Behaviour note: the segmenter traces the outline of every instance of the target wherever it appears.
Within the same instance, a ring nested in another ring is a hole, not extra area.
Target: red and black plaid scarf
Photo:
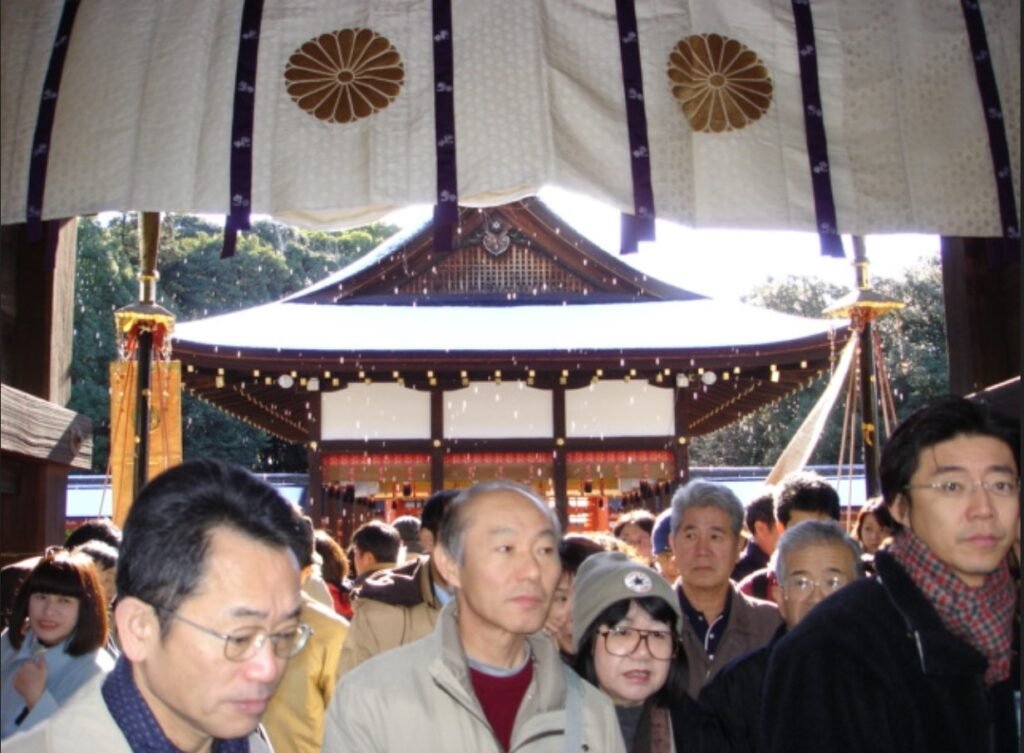
[[[889,550],[934,607],[947,629],[982,653],[989,660],[984,679],[989,686],[1009,676],[1015,597],[1014,588],[1005,562],[995,571],[987,576],[982,586],[975,588],[966,585],[913,531],[905,530],[893,540]]]

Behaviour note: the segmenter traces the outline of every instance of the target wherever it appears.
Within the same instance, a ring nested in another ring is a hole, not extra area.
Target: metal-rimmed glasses
[[[1020,491],[1020,479],[1009,474],[994,474],[980,480],[976,480],[966,476],[947,477],[933,483],[908,484],[904,489],[928,489],[934,491],[939,496],[947,499],[956,500],[964,499],[980,487],[993,497],[1006,498],[1017,496]]]
[[[813,592],[819,588],[825,596],[831,595],[849,583],[849,579],[840,575],[831,575],[819,581],[808,576],[798,575],[786,579],[783,585],[785,595],[795,601],[803,601],[810,597]]]
[[[258,653],[266,642],[270,641],[273,653],[279,658],[291,658],[302,650],[313,631],[309,625],[300,623],[289,629],[272,633],[261,627],[252,627],[240,628],[230,633],[222,633],[194,622],[169,609],[153,604],[155,609],[201,632],[224,641],[224,657],[233,662],[247,661]]]
[[[633,655],[639,648],[642,643],[646,643],[649,654],[654,658],[660,660],[667,660],[673,657],[677,650],[677,642],[674,634],[670,631],[654,630],[645,630],[625,627],[621,628],[608,628],[597,632],[604,639],[606,652],[614,656],[625,657]]]

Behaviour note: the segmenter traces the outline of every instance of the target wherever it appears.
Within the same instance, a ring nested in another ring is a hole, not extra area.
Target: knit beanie
[[[623,553],[613,551],[596,553],[585,559],[578,570],[573,586],[574,601],[573,608],[573,650],[578,651],[582,637],[594,621],[603,611],[616,602],[656,596],[666,602],[677,615],[677,629],[683,620],[677,596],[668,582],[656,571],[630,558]]]
[[[670,507],[658,515],[655,522],[652,533],[652,551],[654,555],[670,552],[671,516],[672,511]]]

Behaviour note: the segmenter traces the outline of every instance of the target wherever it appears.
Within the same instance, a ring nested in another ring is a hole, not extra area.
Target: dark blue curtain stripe
[[[830,168],[818,74],[818,62],[810,0],[792,0],[792,5],[796,31],[807,148],[810,167],[817,228],[823,255],[842,257],[844,253],[837,225],[837,216],[830,175]]]
[[[67,0],[64,4],[44,81],[34,134],[30,159],[26,209],[27,235],[29,240],[35,242],[42,239],[42,216],[48,160],[60,83],[70,41],[71,34],[79,4],[79,0]]]
[[[616,0],[616,9],[629,144],[634,206],[634,215],[622,214],[621,254],[637,252],[637,243],[641,240],[653,240],[655,236],[655,210],[651,172],[649,145],[638,29],[634,0]]]
[[[1016,240],[1020,238],[1020,229],[1016,204],[1006,128],[980,4],[975,0],[962,0],[962,7],[986,124],[996,184],[1001,223],[1002,237]]]
[[[458,222],[458,195],[456,155],[454,96],[454,66],[451,4],[450,0],[432,0],[435,130],[436,150],[437,194],[433,221],[435,250],[442,252],[451,250],[454,237],[454,229]]]
[[[252,227],[250,219],[253,163],[253,141],[255,114],[255,89],[258,59],[259,41],[263,9],[263,0],[245,0],[241,19],[234,93],[230,161],[230,211],[225,221],[224,240],[221,258],[233,256],[236,250],[238,232]]]

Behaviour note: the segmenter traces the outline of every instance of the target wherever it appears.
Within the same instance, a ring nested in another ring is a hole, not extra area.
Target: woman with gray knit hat
[[[676,751],[669,708],[686,701],[684,678],[678,659],[678,632],[682,617],[678,601],[670,585],[660,574],[619,552],[602,552],[590,556],[581,564],[574,583],[573,643],[575,650],[574,670],[611,697],[615,705],[627,750],[633,753],[672,753]]]

